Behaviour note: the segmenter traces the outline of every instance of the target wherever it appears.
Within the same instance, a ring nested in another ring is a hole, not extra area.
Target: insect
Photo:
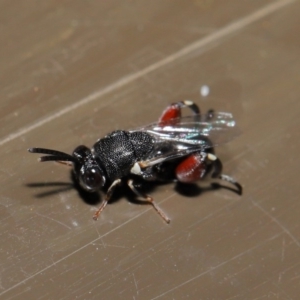
[[[139,191],[133,178],[137,176],[146,181],[177,181],[185,183],[190,183],[202,179],[210,173],[212,178],[217,178],[229,182],[235,186],[238,193],[242,195],[242,186],[231,177],[222,173],[222,164],[220,160],[214,153],[214,146],[231,140],[237,133],[234,119],[230,113],[215,112],[211,110],[202,116],[198,106],[190,100],[186,100],[169,105],[163,112],[158,122],[130,131],[120,130],[114,131],[97,141],[92,148],[81,145],[76,148],[71,155],[60,151],[41,148],[29,148],[28,152],[46,154],[38,159],[42,162],[49,161],[55,161],[72,166],[76,179],[84,190],[94,192],[102,189],[106,190],[106,196],[92,218],[96,221],[111,198],[114,190],[120,184],[122,179],[127,179],[127,184],[136,195],[151,204],[160,216],[169,224],[170,220],[167,216],[157,205],[152,197]],[[182,117],[182,110],[185,106],[193,112],[190,116]]]

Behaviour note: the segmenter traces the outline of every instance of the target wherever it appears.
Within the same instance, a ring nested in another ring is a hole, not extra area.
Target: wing
[[[132,131],[146,131],[159,140],[187,143],[193,145],[198,145],[205,148],[212,147],[229,142],[240,133],[239,129],[236,127],[236,123],[231,114],[223,112],[214,113],[212,118],[206,121],[206,116],[189,116],[176,119],[171,119],[168,124],[154,123]],[[212,143],[206,145],[207,138]]]
[[[230,113],[219,112],[215,112],[212,117],[207,120],[207,116],[200,116],[200,115],[184,117],[170,120],[166,123],[154,123],[132,131],[145,131],[155,138],[156,142],[156,146],[153,154],[147,162],[147,167],[168,160],[184,156],[194,152],[201,151],[230,141],[240,133],[239,129],[236,127],[236,123]]]

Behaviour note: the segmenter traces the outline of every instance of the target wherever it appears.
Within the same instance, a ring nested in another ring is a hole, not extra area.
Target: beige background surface
[[[299,299],[300,263],[299,141],[300,57],[300,2],[291,0],[270,0],[119,1],[7,1],[0,2],[0,150],[1,154],[0,173],[1,186],[0,207],[0,299]],[[224,172],[238,179],[245,189],[242,198],[226,188],[210,190],[210,181],[202,182],[192,191],[178,192],[173,184],[159,185],[151,193],[172,221],[168,226],[154,213],[151,207],[127,201],[131,194],[120,188],[115,198],[96,223],[91,218],[99,199],[85,199],[73,188],[68,168],[52,163],[39,164],[25,149],[35,146],[53,148],[70,153],[79,143],[91,146],[97,139],[115,129],[128,129],[156,121],[162,111],[170,102],[192,98],[204,111],[210,108],[233,113],[243,133],[238,138],[216,150],[224,165]],[[207,97],[200,96],[201,87],[207,85],[211,90]]]

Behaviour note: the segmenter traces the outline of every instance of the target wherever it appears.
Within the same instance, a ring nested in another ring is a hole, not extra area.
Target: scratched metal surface
[[[118,0],[100,4],[95,1],[51,1],[20,2],[2,1],[0,5],[1,26],[0,41],[0,107],[0,178],[1,182],[0,211],[0,299],[7,299],[298,299],[300,282],[299,159],[299,137],[300,3],[292,0],[266,1],[134,1],[126,2]],[[157,186],[150,192],[171,219],[171,224],[167,226],[149,206],[135,204],[123,186],[96,223],[91,219],[96,203],[102,200],[82,197],[71,185],[69,170],[64,166],[51,163],[38,164],[36,156],[26,152],[27,148],[34,146],[48,147],[70,152],[79,144],[92,145],[98,138],[115,129],[128,129],[155,121],[168,103],[191,98],[204,110],[212,108],[233,113],[242,131],[238,138],[216,150],[224,165],[224,172],[238,179],[245,189],[242,198],[226,188],[211,190],[209,180],[195,187],[177,190],[173,184]],[[201,95],[202,86],[209,86],[208,96]]]

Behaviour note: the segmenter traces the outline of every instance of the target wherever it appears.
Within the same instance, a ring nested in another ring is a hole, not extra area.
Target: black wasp
[[[242,195],[242,186],[231,177],[222,173],[222,164],[220,160],[214,153],[213,146],[229,141],[237,132],[234,119],[230,113],[217,113],[211,110],[206,114],[202,116],[197,105],[191,101],[187,100],[169,105],[163,112],[158,122],[138,129],[129,131],[119,130],[113,132],[98,140],[91,149],[85,146],[81,145],[74,150],[72,155],[54,150],[39,148],[31,148],[27,150],[32,153],[48,154],[40,158],[40,162],[49,161],[55,161],[74,166],[73,170],[76,178],[82,187],[88,191],[93,192],[106,188],[106,196],[93,218],[97,219],[109,201],[115,188],[123,178],[127,178],[128,185],[137,196],[150,203],[165,221],[169,224],[170,220],[166,215],[155,203],[151,196],[139,192],[132,178],[136,175],[145,180],[174,181],[188,183],[203,179],[207,174],[211,173],[212,178],[218,178],[234,185],[238,193]],[[185,107],[191,108],[193,116],[181,117],[181,109]]]

